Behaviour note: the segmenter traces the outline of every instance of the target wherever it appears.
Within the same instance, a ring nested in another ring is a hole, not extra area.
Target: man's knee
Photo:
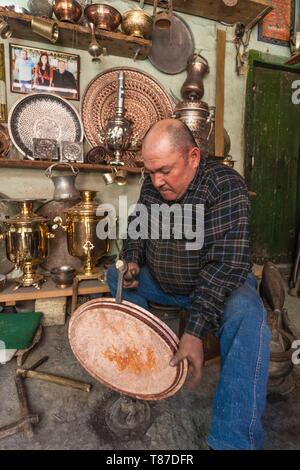
[[[264,307],[261,299],[255,289],[249,287],[244,285],[233,292],[231,294],[228,298],[225,307],[224,316],[228,318],[232,316],[238,316],[242,319],[245,317],[249,317],[260,319],[260,320],[265,319],[266,315]]]

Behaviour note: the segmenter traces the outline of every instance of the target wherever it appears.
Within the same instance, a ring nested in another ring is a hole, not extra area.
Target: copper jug
[[[189,59],[187,65],[187,69],[188,75],[185,81],[182,86],[181,90],[181,94],[184,100],[201,100],[204,94],[204,89],[203,80],[205,75],[209,73],[209,66],[207,60],[202,56],[198,53],[194,53]]]

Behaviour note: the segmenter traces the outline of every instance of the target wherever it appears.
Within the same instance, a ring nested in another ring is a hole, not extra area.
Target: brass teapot
[[[7,217],[4,223],[4,232],[0,233],[0,239],[6,240],[6,250],[8,259],[18,268],[23,269],[23,274],[22,278],[18,279],[16,289],[20,287],[28,287],[33,286],[39,290],[45,279],[41,274],[37,273],[37,267],[48,257],[49,243],[49,239],[56,236],[48,228],[48,219],[40,216],[33,212],[33,200],[23,200],[19,202],[19,208],[20,212],[15,216]]]

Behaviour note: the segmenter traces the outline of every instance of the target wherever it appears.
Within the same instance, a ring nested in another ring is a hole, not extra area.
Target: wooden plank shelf
[[[33,287],[20,288],[16,291],[14,291],[16,284],[14,281],[10,280],[4,289],[0,294],[0,303],[8,303],[13,304],[18,301],[42,299],[64,297],[68,297],[72,296],[72,287],[64,288],[66,289],[57,288],[51,278],[47,278],[46,282],[42,286],[40,290],[38,290]],[[103,284],[95,280],[89,280],[79,283],[78,295],[102,294],[110,292],[107,284]]]
[[[173,9],[179,12],[202,17],[223,23],[233,25],[240,22],[251,28],[262,18],[273,9],[271,2],[268,0],[240,0],[235,7],[229,7],[224,4],[222,0],[206,0],[202,1],[198,0],[173,0]],[[153,5],[153,0],[145,0],[145,3]],[[141,0],[136,0],[134,1],[138,2]]]
[[[147,57],[151,47],[151,41],[131,36],[126,35],[120,32],[109,32],[104,30],[96,29],[96,36],[99,41],[100,45],[107,49],[109,55],[119,56],[128,58],[143,59]],[[55,45],[76,49],[87,50],[91,40],[91,33],[89,28],[80,25],[57,21],[59,28],[59,38]],[[33,16],[25,14],[21,14],[8,10],[0,6],[0,16],[6,18],[11,27],[13,32],[12,37],[20,39],[42,43],[51,44],[48,40],[32,32],[31,27],[31,21]]]
[[[0,158],[0,168],[16,168],[39,169],[45,169],[55,162],[36,160],[37,161],[27,160],[20,160],[4,159]],[[98,172],[109,173],[111,170],[109,165],[94,164],[84,163],[74,163],[74,166],[78,167],[79,170],[83,172]],[[121,169],[130,173],[137,174],[141,173],[141,168],[135,167],[122,166]],[[62,164],[54,168],[60,170],[65,170],[66,166]]]

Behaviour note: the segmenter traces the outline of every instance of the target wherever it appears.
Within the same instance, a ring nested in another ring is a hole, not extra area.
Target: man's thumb
[[[184,359],[184,356],[180,350],[178,350],[173,357],[170,362],[169,365],[173,367],[177,365],[178,363]]]

